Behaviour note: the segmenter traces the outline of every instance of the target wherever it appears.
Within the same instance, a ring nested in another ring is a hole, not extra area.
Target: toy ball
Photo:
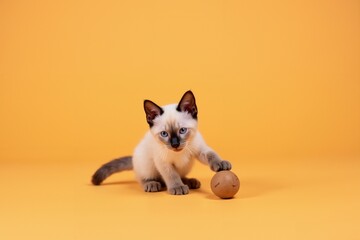
[[[211,180],[211,189],[214,194],[220,198],[225,199],[232,198],[238,191],[240,187],[240,182],[238,178],[233,172],[229,171],[220,171],[215,174]]]

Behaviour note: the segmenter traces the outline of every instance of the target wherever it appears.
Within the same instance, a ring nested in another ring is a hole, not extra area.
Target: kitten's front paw
[[[144,191],[147,192],[157,192],[161,190],[161,183],[156,181],[148,181],[150,182],[145,182],[143,185]]]
[[[214,162],[211,166],[211,170],[215,171],[216,172],[222,171],[225,170],[231,170],[232,167],[230,162],[229,162],[225,160],[223,160],[223,161],[215,163]]]
[[[168,192],[173,195],[185,195],[189,193],[189,187],[187,185],[184,185],[180,186],[172,188],[169,189]]]

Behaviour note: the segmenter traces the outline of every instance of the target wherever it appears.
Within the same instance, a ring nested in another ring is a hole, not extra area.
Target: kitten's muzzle
[[[178,137],[173,137],[170,139],[170,143],[173,148],[177,149],[180,145],[180,141]]]

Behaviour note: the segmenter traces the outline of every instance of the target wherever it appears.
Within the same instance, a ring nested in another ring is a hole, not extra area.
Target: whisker
[[[194,156],[195,154],[195,150],[193,149],[192,148],[187,142],[186,145],[184,148],[190,155]]]

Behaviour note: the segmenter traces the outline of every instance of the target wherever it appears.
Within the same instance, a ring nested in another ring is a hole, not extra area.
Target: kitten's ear
[[[197,114],[198,112],[194,95],[190,90],[183,95],[177,107],[177,110],[182,112],[186,112],[185,111],[192,115],[193,119],[197,119]]]
[[[148,123],[150,126],[151,128],[153,125],[153,121],[156,117],[164,113],[163,109],[153,102],[149,100],[144,100],[144,108],[146,115],[146,119]]]

